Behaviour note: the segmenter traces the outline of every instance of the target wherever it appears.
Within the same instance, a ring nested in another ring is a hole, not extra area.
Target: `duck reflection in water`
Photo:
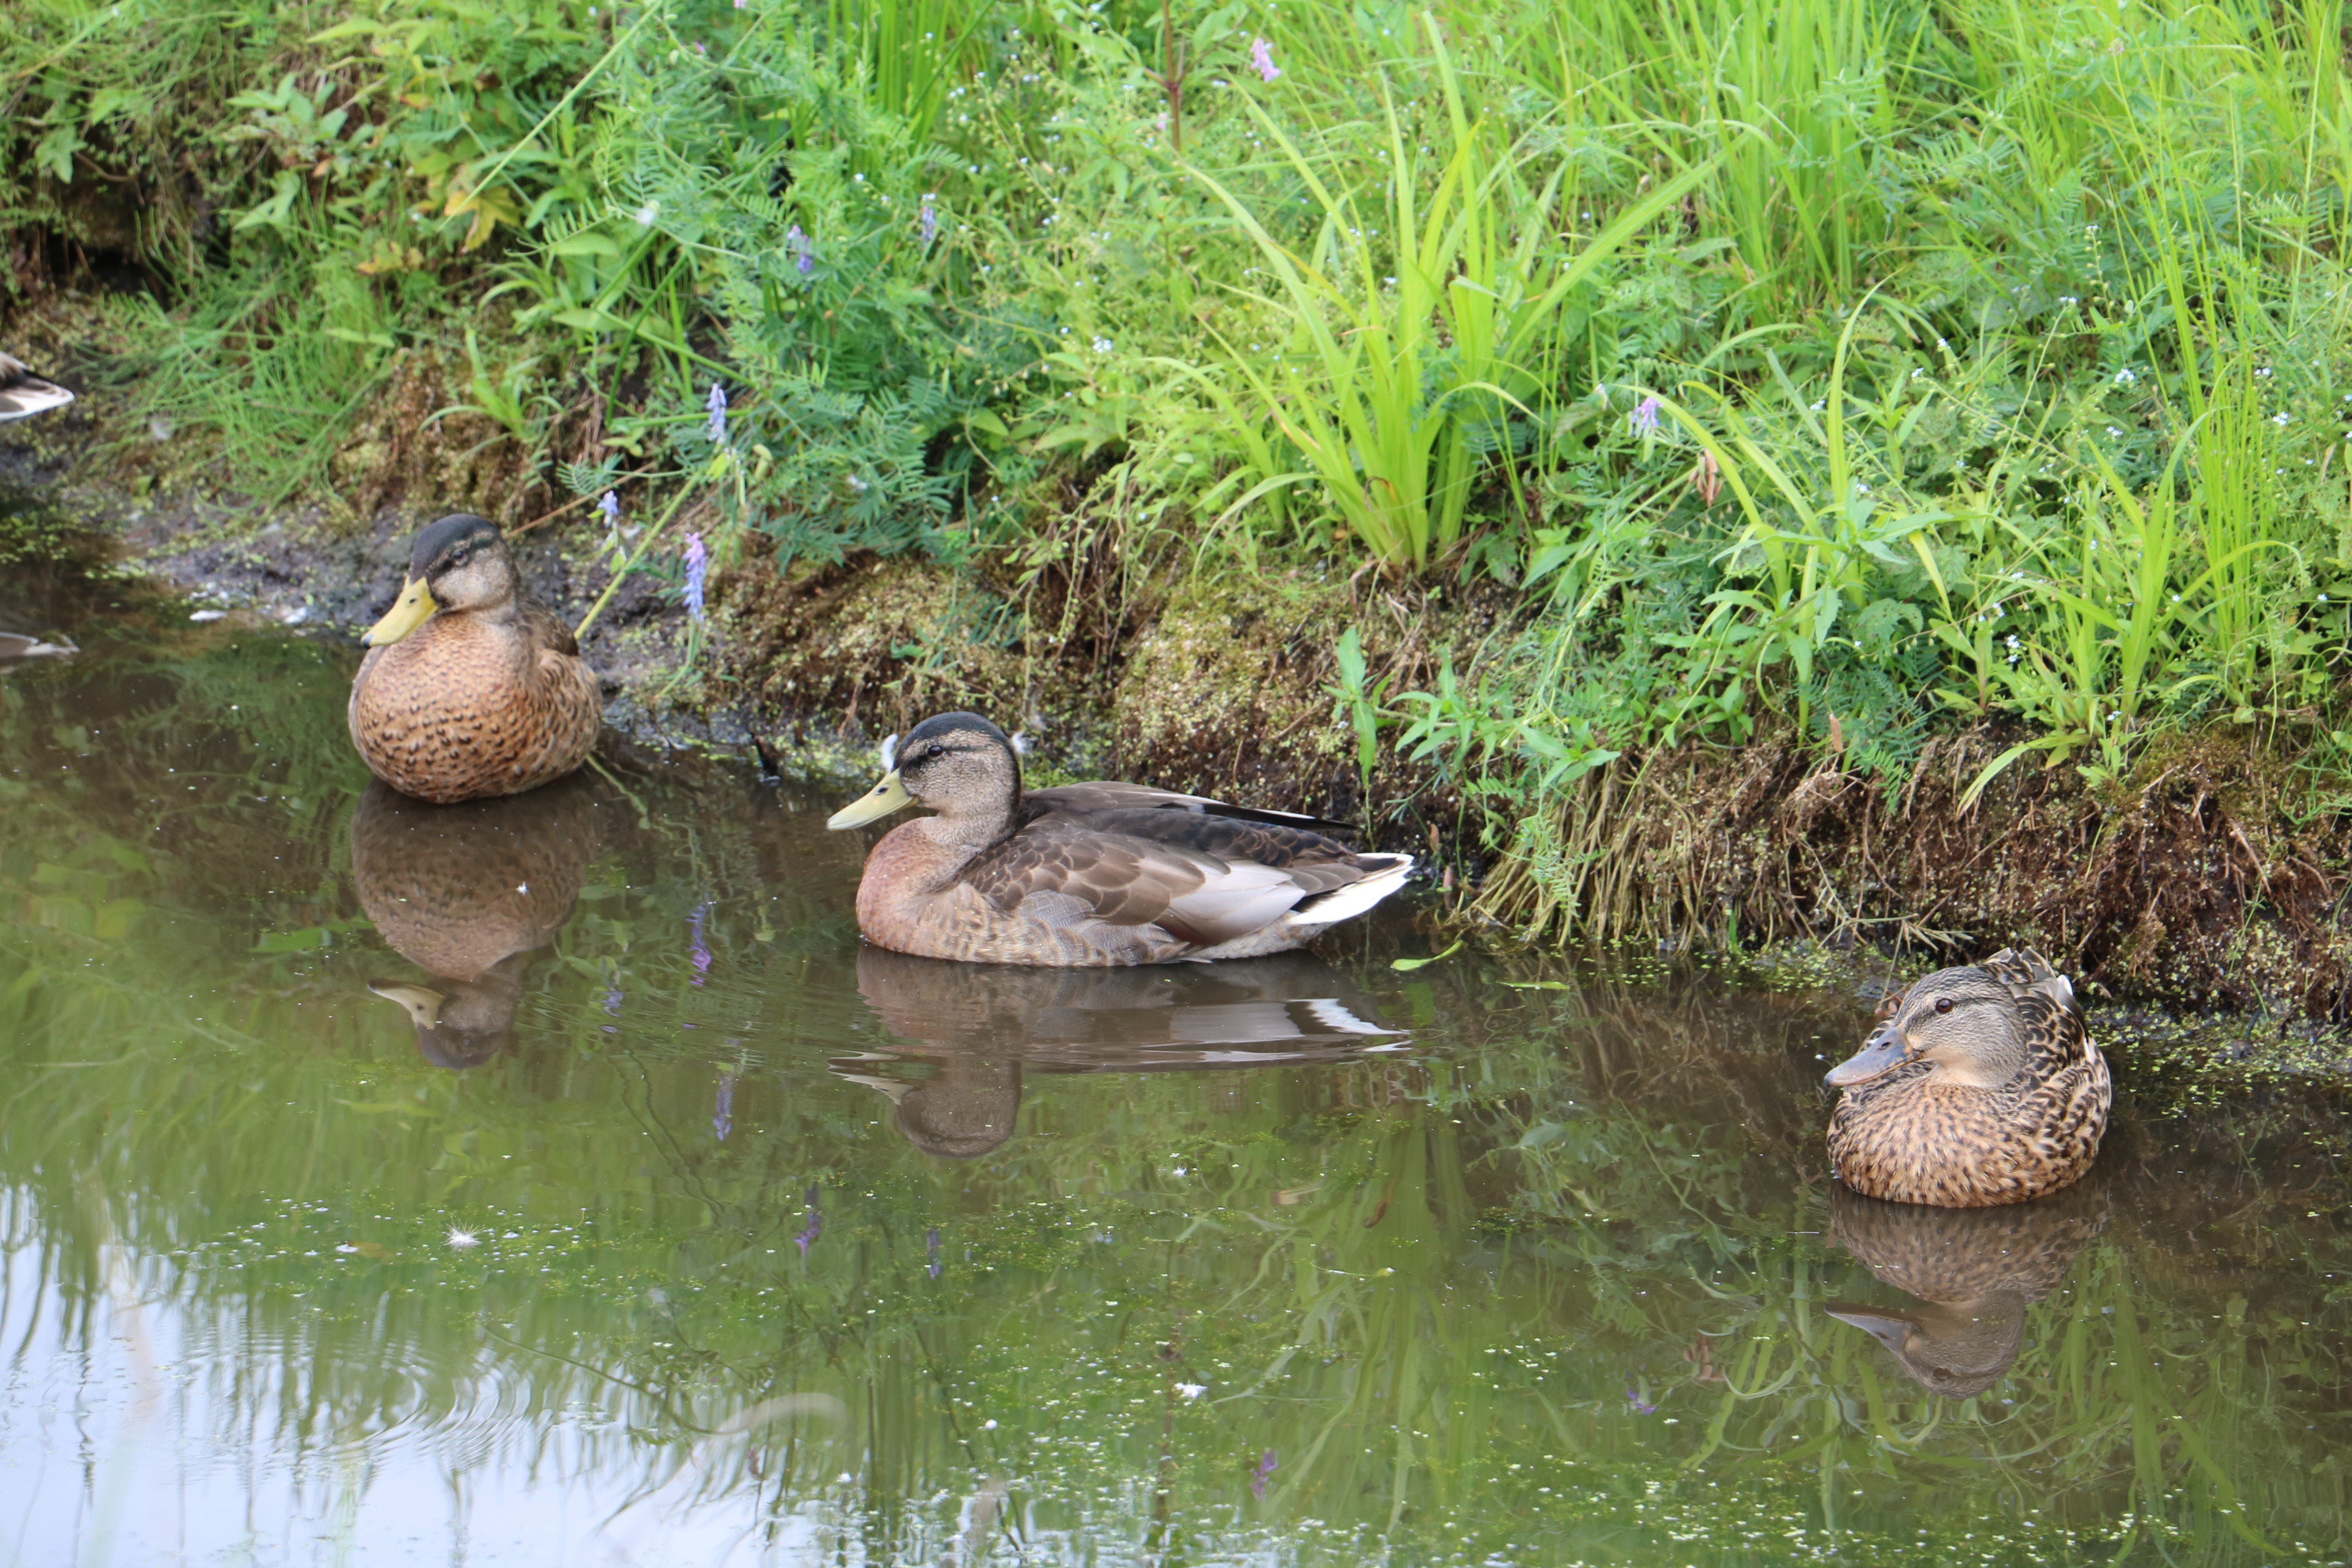
[[[2010,1370],[2022,1349],[2027,1308],[2060,1287],[2080,1252],[2105,1227],[2105,1197],[2095,1179],[2038,1201],[1993,1208],[1947,1208],[1891,1202],[1863,1196],[1840,1184],[1831,1188],[1832,1237],[1882,1282],[1915,1299],[1900,1309],[1833,1301],[1824,1306],[1830,1315],[1874,1337],[1907,1375],[1935,1394],[1959,1400],[1984,1392]]]
[[[835,1074],[879,1090],[895,1101],[898,1129],[919,1150],[950,1158],[975,1158],[1002,1145],[1013,1131],[1026,1071],[1050,1073],[1223,1069],[1330,1060],[1403,1048],[1402,1034],[1378,1025],[1340,973],[1304,952],[1208,964],[1110,969],[1061,969],[975,964],[907,955],[867,944],[857,952],[858,990],[889,1032],[915,1044],[833,1060]],[[919,1079],[904,1072],[907,1064],[929,1064],[933,1071]]]
[[[603,823],[596,780],[575,776],[525,795],[442,806],[421,802],[376,781],[362,795],[349,828],[353,872],[362,906],[385,943],[433,976],[427,983],[375,979],[369,989],[407,1010],[415,1026],[419,1050],[434,1065],[457,1070],[479,1066],[509,1044],[531,952],[549,944],[572,914],[590,863],[597,851]]]

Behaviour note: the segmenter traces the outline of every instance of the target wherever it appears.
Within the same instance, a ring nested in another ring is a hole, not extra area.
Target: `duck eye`
[[[1948,1014],[1953,1009],[1954,1002],[1948,997],[1939,997],[1935,1004],[1935,1011],[1938,1014]]]
[[[947,754],[947,748],[942,743],[933,743],[926,749],[925,756],[927,760],[935,760],[942,757]]]

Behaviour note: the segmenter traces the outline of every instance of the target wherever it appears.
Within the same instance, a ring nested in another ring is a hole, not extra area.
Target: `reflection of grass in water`
[[[294,1452],[467,1418],[520,1454],[569,1411],[597,1413],[580,1451],[665,1501],[764,1489],[885,1558],[929,1555],[957,1532],[953,1504],[983,1473],[1015,1479],[998,1524],[1042,1558],[1126,1551],[1340,1561],[1521,1554],[1648,1560],[1668,1545],[1760,1563],[1835,1550],[1844,1561],[1916,1561],[1921,1537],[2013,1561],[2108,1556],[2104,1534],[2185,1561],[2251,1556],[2247,1537],[2336,1542],[2333,1483],[2311,1474],[2339,1445],[2341,1306],[2320,1301],[2326,1240],[2268,1237],[2271,1293],[2231,1321],[2230,1283],[2152,1279],[2119,1231],[2078,1259],[2068,1290],[2030,1310],[2027,1348],[2006,1382],[1969,1405],[1933,1405],[1820,1302],[1866,1279],[1787,1232],[1822,1228],[1815,1199],[1778,1200],[1818,1130],[1792,1084],[1769,1001],[1741,1012],[1598,987],[1506,994],[1467,964],[1415,975],[1407,1002],[1428,1042],[1420,1061],[1250,1076],[1033,1084],[1023,1132],[984,1163],[946,1165],[898,1141],[870,1090],[831,1079],[823,1057],[854,1047],[845,915],[805,890],[749,816],[689,791],[659,792],[656,829],[605,863],[527,993],[524,1049],[461,1078],[425,1067],[395,1016],[360,993],[381,952],[251,952],[269,921],[350,921],[331,704],[292,653],[191,670],[162,655],[107,766],[0,819],[1,1180],[25,1197],[10,1220],[75,1312],[103,1300],[99,1239],[110,1229],[147,1260],[144,1284],[245,1355],[255,1381],[212,1390]],[[34,694],[0,716],[0,743],[39,752],[72,706]],[[205,811],[165,801],[153,775],[194,752]],[[746,1062],[724,1144],[709,1131],[719,1059]],[[684,920],[706,901],[714,973],[696,986]],[[723,1433],[766,1401],[821,1393],[842,1402],[844,1423],[807,1403]],[[824,1223],[804,1262],[793,1241],[814,1184]],[[1494,1026],[1475,1051],[1444,1055],[1452,1020]],[[625,996],[626,1036],[605,1035],[607,991]],[[483,1247],[451,1252],[448,1226],[478,1229]],[[927,1274],[926,1232],[938,1228],[943,1276]],[[474,1416],[486,1377],[501,1413]]]

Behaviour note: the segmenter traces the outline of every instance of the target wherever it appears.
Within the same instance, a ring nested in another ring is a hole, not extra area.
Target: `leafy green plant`
[[[1254,245],[1282,291],[1261,301],[1287,322],[1291,342],[1272,364],[1224,340],[1233,368],[1308,468],[1258,475],[1258,493],[1311,481],[1375,562],[1393,569],[1421,569],[1460,542],[1472,485],[1499,447],[1501,426],[1546,384],[1560,303],[1602,261],[1696,184],[1704,170],[1685,170],[1625,207],[1592,239],[1549,267],[1538,263],[1564,170],[1558,164],[1533,184],[1530,150],[1496,150],[1489,123],[1472,121],[1443,37],[1428,17],[1450,150],[1424,205],[1423,153],[1409,140],[1391,93],[1381,86],[1387,153],[1382,205],[1369,210],[1351,194],[1333,186],[1276,121],[1253,102],[1248,110],[1312,195],[1321,223],[1310,250],[1297,250],[1213,176],[1201,175]]]

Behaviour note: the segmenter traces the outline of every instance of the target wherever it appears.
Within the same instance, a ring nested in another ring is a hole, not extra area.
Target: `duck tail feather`
[[[1359,860],[1368,862],[1386,861],[1361,879],[1302,903],[1297,913],[1318,926],[1332,925],[1370,910],[1402,887],[1412,869],[1414,858],[1408,854],[1360,856]]]

